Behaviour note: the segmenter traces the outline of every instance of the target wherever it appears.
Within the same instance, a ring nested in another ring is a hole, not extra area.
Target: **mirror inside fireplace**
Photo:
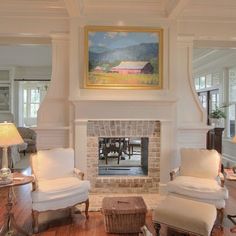
[[[99,147],[99,172],[98,170],[99,175],[105,175],[110,176],[108,175],[135,176],[148,176],[148,137],[98,137]]]

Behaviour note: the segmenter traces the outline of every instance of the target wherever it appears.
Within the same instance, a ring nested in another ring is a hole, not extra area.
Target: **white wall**
[[[168,129],[171,134],[168,150],[165,149],[167,174],[170,168],[178,164],[178,149],[185,146],[205,147],[205,135],[207,131],[205,116],[204,112],[199,104],[193,91],[191,77],[192,71],[191,64],[192,44],[194,39],[200,37],[202,32],[209,36],[222,35],[233,36],[234,24],[230,25],[229,29],[217,29],[222,26],[217,23],[213,24],[206,24],[191,22],[178,22],[164,17],[156,11],[150,3],[140,7],[130,5],[132,11],[128,8],[122,8],[122,5],[114,7],[112,2],[106,1],[106,7],[96,8],[88,5],[81,9],[70,20],[64,19],[43,19],[5,18],[0,21],[0,34],[12,35],[38,35],[52,38],[52,81],[47,95],[39,111],[37,131],[39,135],[39,148],[45,148],[62,145],[67,147],[70,136],[70,144],[76,148],[74,123],[77,119],[104,118],[119,118],[128,119],[132,118],[159,119],[168,119],[171,124]],[[131,26],[154,27],[160,27],[164,29],[164,48],[163,89],[150,91],[144,90],[109,90],[83,89],[84,69],[84,37],[83,30],[85,25]],[[129,112],[121,116],[125,107]],[[55,134],[58,139],[52,139]],[[78,151],[76,159],[80,158]],[[190,35],[194,37],[181,37]],[[65,37],[67,33],[69,38]]]

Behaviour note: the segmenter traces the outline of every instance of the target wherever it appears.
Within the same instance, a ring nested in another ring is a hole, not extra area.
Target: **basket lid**
[[[141,213],[145,213],[147,212],[147,208],[145,203],[142,197],[138,197],[134,196],[136,197],[107,197],[103,198],[102,205],[102,212],[105,214],[130,214]]]

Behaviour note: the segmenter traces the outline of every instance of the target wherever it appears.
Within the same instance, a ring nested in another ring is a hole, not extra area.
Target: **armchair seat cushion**
[[[90,188],[90,182],[86,180],[81,181],[81,180],[76,177],[63,177],[65,178],[61,178],[46,180],[39,181],[37,190],[32,192],[32,196],[33,202],[41,202],[48,201],[52,200],[65,199],[68,197],[75,196],[84,195],[84,193],[87,193],[87,196]]]
[[[190,197],[204,199],[218,200],[219,199],[227,199],[228,197],[228,191],[225,187],[221,187],[218,182],[217,180],[204,178],[206,179],[196,177],[186,176],[178,176],[177,178],[172,181],[168,182],[167,187],[168,191],[170,192],[188,196]]]
[[[226,202],[224,199],[213,200],[211,199],[205,199],[193,197],[188,196],[175,193],[169,193],[169,195],[176,197],[192,200],[206,203],[213,205],[215,205],[216,208],[219,209],[225,208]]]

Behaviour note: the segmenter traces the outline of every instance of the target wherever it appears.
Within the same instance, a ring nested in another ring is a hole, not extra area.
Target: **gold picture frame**
[[[85,26],[84,32],[85,36],[85,65],[84,88],[105,89],[162,89],[163,81],[163,29],[159,28],[130,27],[106,26]]]

